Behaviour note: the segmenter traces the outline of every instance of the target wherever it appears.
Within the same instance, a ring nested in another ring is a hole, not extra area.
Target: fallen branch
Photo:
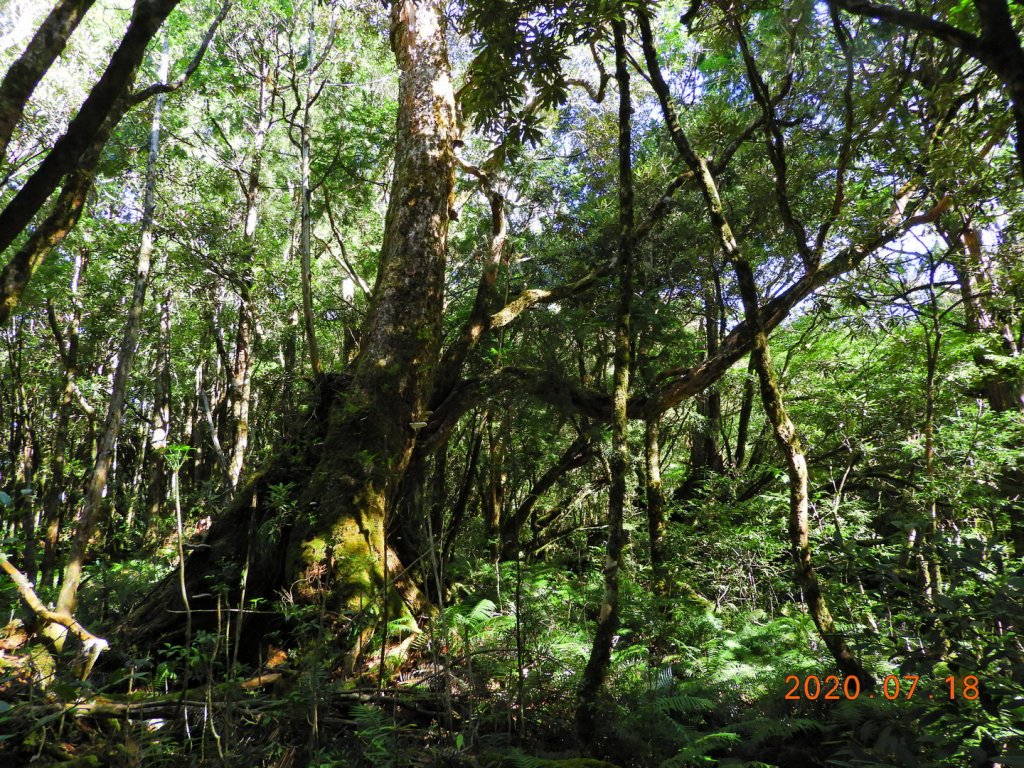
[[[109,647],[108,641],[91,633],[71,616],[53,611],[46,607],[35,592],[32,583],[8,559],[5,554],[0,553],[0,568],[9,575],[15,584],[22,599],[31,610],[42,620],[48,624],[55,624],[65,628],[82,641],[86,661],[81,674],[82,681],[87,678],[100,654]]]
[[[253,714],[282,704],[271,700],[262,700],[255,696],[247,696],[243,699],[231,698],[231,691],[254,694],[257,689],[276,684],[288,675],[275,672],[260,675],[239,683],[227,683],[215,686],[209,699],[204,688],[198,688],[155,695],[137,694],[133,696],[98,696],[60,705],[62,711],[75,718],[128,718],[141,720],[159,717],[171,719],[179,717],[189,709],[200,711],[211,707],[240,706]],[[328,696],[332,701],[368,704],[379,704],[399,706],[421,715],[437,717],[442,713],[421,706],[431,699],[420,696],[402,697],[412,692],[407,689],[380,689],[334,690]]]

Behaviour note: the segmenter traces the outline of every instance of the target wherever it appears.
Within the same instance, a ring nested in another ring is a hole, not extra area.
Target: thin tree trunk
[[[72,400],[70,389],[66,381],[58,404],[58,417],[52,455],[50,459],[50,478],[43,497],[43,551],[40,565],[39,584],[47,587],[52,584],[56,561],[56,554],[62,518],[64,473],[66,465],[67,436]]]
[[[86,494],[75,521],[75,528],[61,589],[56,606],[57,613],[70,617],[74,615],[81,575],[89,542],[96,530],[103,494],[106,487],[121,424],[131,371],[138,345],[138,339],[153,253],[153,230],[156,202],[157,163],[159,147],[160,126],[164,95],[157,94],[150,130],[142,221],[132,297],[121,342],[103,429]],[[166,40],[160,66],[161,81],[166,82],[169,64],[169,52]],[[64,642],[62,636],[57,644]]]
[[[78,339],[78,327],[80,320],[80,305],[77,298],[79,280],[84,266],[84,258],[81,251],[76,250],[71,285],[72,300],[75,306],[65,342],[52,306],[48,304],[48,316],[58,347],[61,360],[63,384],[57,407],[58,415],[52,453],[50,457],[50,476],[43,498],[44,548],[40,570],[40,584],[48,586],[52,585],[56,564],[56,555],[64,507],[66,459],[68,444],[68,434],[76,384]]]
[[[610,660],[613,638],[619,626],[619,586],[622,551],[624,543],[623,518],[626,501],[626,481],[629,464],[628,427],[627,407],[631,356],[631,311],[633,295],[633,236],[634,224],[631,156],[632,150],[631,122],[632,110],[626,49],[624,20],[617,19],[612,22],[615,44],[616,78],[619,90],[618,125],[619,213],[618,305],[616,314],[615,337],[611,473],[608,523],[609,531],[604,569],[604,591],[592,649],[582,677],[575,719],[577,739],[587,748],[593,749],[598,733],[598,710],[597,697],[605,678]]]
[[[502,519],[500,526],[500,558],[503,562],[516,560],[521,546],[520,533],[528,521],[540,498],[568,473],[585,465],[594,455],[589,434],[584,434],[577,437],[550,468],[533,484],[529,491],[513,512]]]
[[[315,70],[315,38],[314,11],[315,5],[311,5],[308,32],[308,55],[305,100],[302,123],[300,127],[300,192],[301,198],[300,231],[301,281],[303,304],[303,322],[311,368],[314,379],[318,379],[322,375],[319,349],[315,331],[312,292],[311,257],[311,196],[310,141],[311,111],[315,97],[312,86],[312,81]]]
[[[835,625],[813,566],[809,536],[809,497],[807,464],[795,427],[788,414],[773,370],[767,336],[763,328],[753,271],[735,246],[730,255],[737,277],[746,317],[754,328],[754,343],[751,353],[759,380],[763,405],[777,443],[785,458],[789,481],[790,503],[789,530],[790,542],[795,562],[795,579],[818,631],[841,671],[846,675],[857,677],[865,689],[872,688],[875,682],[856,657]]]
[[[270,106],[274,97],[272,80],[274,76],[269,62],[265,62],[260,74],[255,129],[252,147],[253,157],[246,179],[243,238],[246,244],[245,262],[241,268],[242,274],[238,310],[238,324],[235,341],[235,352],[231,377],[231,409],[233,436],[228,463],[228,473],[231,489],[237,488],[242,472],[249,441],[253,363],[256,317],[251,294],[254,284],[253,271],[257,248],[256,237],[260,207],[263,154],[270,127]]]
[[[777,442],[785,457],[790,481],[790,507],[789,530],[796,566],[796,580],[803,592],[811,615],[824,641],[843,673],[858,677],[866,689],[875,683],[850,650],[841,634],[837,631],[821,590],[811,560],[808,523],[808,482],[806,461],[793,424],[786,411],[772,367],[764,317],[758,300],[756,284],[751,266],[743,254],[730,226],[716,181],[706,161],[694,151],[680,124],[658,62],[649,18],[642,8],[637,14],[645,58],[653,86],[659,98],[669,131],[678,152],[693,172],[702,192],[709,219],[723,253],[735,270],[747,323],[753,332],[751,357],[759,379],[763,404]]]
[[[722,473],[725,465],[722,457],[719,440],[721,429],[721,397],[717,390],[710,388],[696,397],[696,405],[701,418],[693,436],[690,473],[702,484],[712,475]],[[707,357],[712,357],[718,353],[720,345],[719,326],[720,307],[711,280],[704,278],[702,287],[704,308],[704,326]],[[716,267],[712,263],[711,270]]]
[[[171,431],[171,387],[170,350],[171,311],[172,293],[169,288],[165,291],[161,306],[160,331],[157,354],[153,415],[149,438],[148,472],[146,487],[144,512],[140,521],[143,540],[149,540],[155,532],[167,494],[168,487],[166,462],[162,454],[168,445]]]
[[[457,383],[463,366],[470,352],[489,329],[493,307],[497,298],[495,289],[501,265],[505,261],[508,232],[504,196],[490,187],[490,180],[485,178],[482,183],[487,194],[491,216],[491,229],[487,257],[482,269],[470,315],[458,337],[445,352],[442,359],[432,400],[432,407],[437,407],[451,392]]]
[[[468,447],[466,465],[460,489],[451,512],[447,530],[443,537],[443,542],[441,562],[443,568],[450,559],[457,536],[461,529],[470,500],[474,483],[478,461],[483,441],[483,428],[477,427],[471,431],[468,440]]]
[[[943,233],[952,250],[952,260],[963,299],[968,333],[982,338],[987,335],[999,338],[998,354],[1019,359],[1023,353],[1013,325],[1020,323],[1019,313],[1015,315],[1011,308],[1015,303],[1005,295],[983,250],[980,235],[975,227],[967,222],[961,234]],[[1024,377],[996,363],[989,344],[977,345],[974,355],[975,363],[984,374],[984,394],[990,408],[997,413],[1024,412]],[[1009,519],[1009,536],[1016,556],[1024,559],[1024,468],[1010,465],[1001,470],[998,481],[1004,498]]]
[[[493,417],[489,413],[486,425],[488,441],[488,473],[485,487],[482,493],[484,532],[492,557],[498,557],[500,550],[500,533],[504,508],[506,471],[505,470],[505,447],[507,443],[503,435],[496,435]],[[505,419],[501,420],[499,428],[505,427]]]
[[[645,464],[646,508],[648,523],[650,554],[653,578],[652,589],[655,595],[661,597],[666,595],[668,586],[667,575],[667,554],[665,550],[665,534],[666,530],[665,505],[660,466],[659,422],[656,418],[645,421]]]
[[[21,540],[25,543],[19,559],[22,569],[34,583],[36,577],[38,564],[36,538],[35,512],[32,501],[35,460],[35,442],[34,417],[31,404],[24,386],[22,362],[24,353],[23,342],[24,334],[19,333],[17,339],[17,364],[12,366],[13,381],[14,427],[14,438],[10,446],[14,468],[12,479],[14,492],[12,509],[15,525],[21,528]]]
[[[744,462],[747,456],[747,448],[750,420],[752,412],[755,389],[755,378],[756,372],[751,359],[748,369],[747,376],[744,383],[737,429],[734,465],[737,470],[744,470]]]
[[[934,267],[930,275],[929,295],[931,320],[924,328],[926,349],[924,448],[925,472],[928,484],[927,519],[916,541],[923,600],[930,613],[934,613],[934,598],[942,593],[943,581],[935,545],[939,531],[937,499],[932,484],[934,477],[935,441],[936,378],[942,339],[938,302],[934,290]],[[935,618],[928,621],[938,635],[937,654],[941,659],[948,652],[944,626],[940,619]]]

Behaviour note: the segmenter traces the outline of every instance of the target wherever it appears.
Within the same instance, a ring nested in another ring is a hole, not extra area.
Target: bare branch
[[[136,105],[159,93],[169,93],[177,91],[186,83],[199,67],[211,42],[218,28],[226,17],[234,0],[224,0],[219,12],[213,21],[200,45],[186,69],[181,76],[171,83],[155,83],[132,94],[129,98],[130,105]]]

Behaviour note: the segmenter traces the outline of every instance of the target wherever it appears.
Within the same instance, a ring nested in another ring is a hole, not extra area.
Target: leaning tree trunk
[[[752,267],[735,247],[729,255],[735,270],[746,317],[754,329],[754,340],[751,355],[759,381],[764,409],[773,430],[776,442],[785,458],[789,483],[790,506],[789,529],[791,548],[795,563],[795,579],[802,592],[811,617],[826,646],[844,675],[857,677],[865,689],[873,688],[874,680],[857,658],[836,626],[826,601],[813,565],[809,534],[809,495],[807,462],[793,423],[785,407],[781,391],[773,369],[767,335],[764,329]]]
[[[45,204],[64,176],[75,171],[83,154],[94,144],[101,133],[116,124],[123,112],[117,106],[124,103],[148,44],[179,0],[137,0],[126,32],[103,74],[97,82],[62,136],[0,213],[0,251],[6,250],[28,226],[36,214]],[[17,298],[5,283],[0,292],[0,319],[5,320],[11,301]]]
[[[68,40],[95,0],[61,0],[49,13],[18,60],[13,63],[0,83],[0,162],[4,159],[8,143],[23,114],[26,105],[36,86],[56,59],[62,52]]]
[[[348,375],[324,377],[304,444],[287,448],[248,484],[209,533],[205,548],[197,549],[186,564],[188,589],[209,593],[208,573],[223,584],[241,573],[241,564],[249,561],[246,596],[272,598],[283,587],[298,601],[319,602],[331,613],[359,613],[362,621],[379,617],[385,622],[420,606],[421,595],[400,576],[401,564],[386,540],[386,516],[409,461],[415,442],[415,422],[423,421],[439,352],[448,225],[454,182],[455,105],[445,40],[444,3],[439,0],[402,0],[392,5],[391,40],[400,72],[399,107],[394,173],[374,296],[360,336],[361,350]],[[180,603],[176,585],[166,583],[129,618],[125,629],[135,641],[147,644],[180,631],[180,615],[171,613]],[[277,518],[264,499],[269,485],[294,483],[295,520]],[[198,598],[191,603],[200,623],[204,603]],[[252,641],[265,624],[245,639]]]

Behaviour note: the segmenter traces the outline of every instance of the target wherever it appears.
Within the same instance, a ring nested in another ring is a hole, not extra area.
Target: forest
[[[0,0],[0,766],[296,768],[727,768],[1011,768],[1024,765],[1024,62],[1024,4],[1011,0]]]

